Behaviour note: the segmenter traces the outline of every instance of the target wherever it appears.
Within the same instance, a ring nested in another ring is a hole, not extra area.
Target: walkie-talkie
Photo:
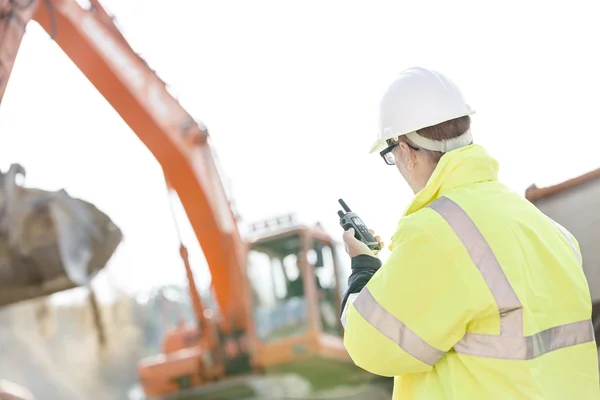
[[[378,242],[357,214],[351,211],[347,204],[342,199],[338,199],[339,202],[346,213],[340,210],[338,212],[340,219],[340,224],[345,231],[353,227],[355,233],[354,236],[359,240],[364,243],[372,250],[376,252],[382,249],[381,248]]]

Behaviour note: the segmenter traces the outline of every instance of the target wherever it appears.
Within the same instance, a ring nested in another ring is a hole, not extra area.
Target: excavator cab
[[[253,295],[252,309],[254,324],[254,341],[256,345],[257,364],[267,372],[280,373],[296,373],[309,380],[313,388],[322,388],[339,384],[341,380],[347,385],[356,375],[357,383],[363,382],[366,377],[356,367],[350,359],[343,345],[343,330],[340,320],[340,305],[347,276],[340,263],[339,247],[319,225],[310,227],[293,223],[293,216],[263,222],[264,226],[274,228],[270,233],[261,233],[259,238],[249,241],[247,272]],[[255,223],[251,228],[251,234],[259,230]],[[289,226],[283,226],[282,221],[287,221]]]

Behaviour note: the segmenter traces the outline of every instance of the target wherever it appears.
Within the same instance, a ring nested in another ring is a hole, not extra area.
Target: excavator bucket
[[[54,192],[22,187],[17,182],[17,178],[25,175],[24,167],[14,163],[6,174],[0,171],[0,306],[6,305],[89,284],[91,280],[106,264],[122,240],[122,233],[109,217],[88,202],[70,197],[63,189]]]

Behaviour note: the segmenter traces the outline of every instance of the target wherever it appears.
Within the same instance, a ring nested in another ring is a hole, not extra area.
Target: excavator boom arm
[[[42,26],[130,127],[160,163],[168,183],[178,194],[207,261],[212,277],[212,285],[223,319],[223,330],[227,331],[233,328],[244,331],[248,328],[247,289],[243,283],[245,252],[235,219],[221,181],[212,155],[206,128],[192,117],[167,90],[165,84],[127,43],[110,16],[97,1],[91,1],[92,9],[85,9],[75,0],[0,0],[0,63],[0,102],[27,24],[32,18]]]

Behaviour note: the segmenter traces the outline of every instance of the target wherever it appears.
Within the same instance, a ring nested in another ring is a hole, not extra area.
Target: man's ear
[[[416,156],[414,151],[409,147],[407,143],[403,142],[400,142],[398,146],[402,159],[403,160],[408,171],[412,170],[414,168],[416,161]]]

